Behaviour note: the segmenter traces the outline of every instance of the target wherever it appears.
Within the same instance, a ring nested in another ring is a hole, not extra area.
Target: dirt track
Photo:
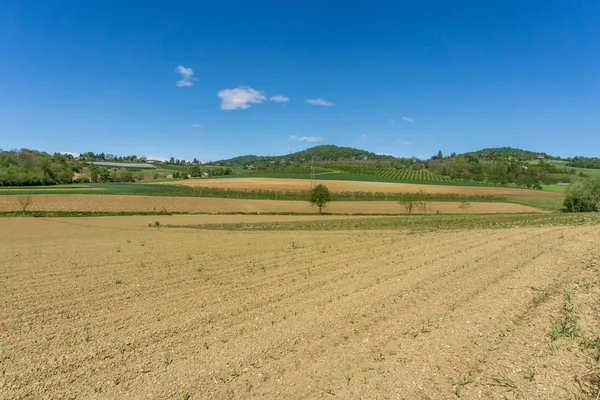
[[[326,185],[332,192],[355,191],[391,193],[426,191],[432,193],[454,193],[468,195],[492,195],[510,198],[559,198],[565,196],[560,193],[524,189],[480,186],[455,186],[376,182],[342,181],[328,180],[318,182]],[[223,179],[200,179],[159,182],[155,184],[178,184],[195,187],[209,187],[244,190],[310,190],[310,181],[301,179],[257,178],[225,178]]]
[[[31,211],[108,211],[116,212],[125,211],[158,211],[165,210],[171,212],[177,211],[184,212],[292,212],[309,213],[316,212],[308,202],[300,201],[258,200],[182,197],[99,195],[60,194],[33,195],[33,202],[29,209]],[[476,213],[513,212],[541,212],[541,210],[531,207],[517,204],[503,203],[470,203],[470,208],[460,208],[460,203],[450,202],[429,202],[427,208],[428,213],[434,213],[438,210],[442,213]],[[328,213],[404,213],[405,209],[396,202],[392,201],[355,201],[351,202],[331,202],[324,211]],[[15,196],[0,196],[0,211],[19,211],[19,205]],[[415,210],[414,213],[423,212]]]
[[[568,398],[595,390],[593,368],[585,363],[589,352],[572,340],[550,341],[551,316],[561,315],[565,289],[570,289],[584,334],[594,339],[600,331],[598,312],[598,226],[530,228],[413,234],[402,232],[225,232],[137,227],[125,217],[107,219],[98,227],[98,219],[1,219],[0,234],[0,398],[183,398],[186,392],[191,399],[260,398],[355,398],[454,399],[458,380],[468,376],[474,381],[461,388],[463,398],[533,399]],[[489,377],[510,376],[518,389],[497,384]],[[548,300],[537,305],[531,286],[544,289]],[[528,378],[528,370],[536,371],[534,381]]]

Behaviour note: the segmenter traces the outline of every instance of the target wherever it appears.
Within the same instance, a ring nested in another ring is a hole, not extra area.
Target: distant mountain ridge
[[[394,157],[389,155],[382,155],[367,151],[349,147],[343,147],[332,145],[320,145],[286,155],[270,156],[245,155],[223,160],[219,160],[212,163],[219,164],[246,165],[267,163],[272,161],[279,162],[283,161],[290,162],[310,162],[313,158],[317,161],[348,161],[365,159],[372,160],[381,160],[394,159]]]

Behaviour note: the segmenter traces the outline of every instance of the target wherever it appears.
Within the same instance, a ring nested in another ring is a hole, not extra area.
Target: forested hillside
[[[55,153],[51,155],[47,153],[33,150],[23,149],[17,151],[0,151],[0,186],[23,186],[46,185],[63,184],[72,182],[73,174],[81,169],[81,166],[75,162],[72,156]]]
[[[297,152],[286,155],[272,156],[266,156],[246,155],[224,160],[218,160],[211,164],[229,165],[236,166],[245,166],[252,165],[257,168],[274,164],[282,164],[299,162],[302,163],[310,162],[313,158],[317,161],[343,161],[366,160],[378,160],[393,159],[394,157],[386,155],[379,155],[368,151],[347,147],[341,147],[333,145],[321,145]]]

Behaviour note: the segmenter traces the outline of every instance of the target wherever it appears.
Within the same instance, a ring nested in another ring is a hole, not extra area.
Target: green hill
[[[561,157],[554,157],[547,154],[543,152],[534,152],[517,148],[507,147],[502,147],[500,148],[487,148],[472,152],[464,153],[463,156],[468,155],[477,155],[478,157],[482,157],[486,156],[491,159],[496,159],[512,157],[513,159],[522,161],[533,160],[537,159],[541,156],[545,159],[558,159]]]
[[[236,157],[229,159],[215,161],[214,164],[228,165],[252,165],[259,167],[263,165],[276,164],[284,162],[289,163],[299,162],[302,163],[310,162],[313,158],[317,161],[343,161],[366,160],[381,160],[392,159],[395,157],[384,155],[380,155],[364,150],[354,148],[331,145],[321,145],[297,152],[286,155],[274,156],[267,156],[247,155]]]

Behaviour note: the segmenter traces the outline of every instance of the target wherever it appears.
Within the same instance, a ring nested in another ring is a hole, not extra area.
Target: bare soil
[[[524,399],[593,398],[599,387],[594,342],[600,335],[599,245],[600,226],[493,229],[419,233],[397,231],[237,232],[137,226],[142,217],[49,219],[15,218],[0,220],[0,399],[85,398],[228,399],[269,398],[453,399],[459,394],[466,399]],[[551,339],[552,318],[564,314],[567,288],[581,329],[570,338]],[[501,378],[508,376],[514,387]]]
[[[536,190],[497,187],[433,185],[400,183],[352,181],[344,181],[328,180],[319,182],[328,187],[331,192],[356,191],[390,193],[417,192],[421,190],[432,193],[453,193],[467,195],[492,195],[510,198],[557,198],[564,197],[563,193],[548,192]],[[194,187],[209,187],[242,190],[310,190],[310,181],[302,179],[267,178],[228,178],[214,179],[198,179],[158,182],[155,184],[177,184]]]
[[[134,211],[205,212],[290,212],[309,213],[317,211],[308,202],[302,201],[257,200],[237,199],[153,196],[107,195],[58,194],[45,194],[32,196],[32,203],[28,210],[33,211],[109,211],[113,212]],[[507,203],[470,203],[469,208],[461,208],[459,202],[428,202],[426,211],[430,213],[452,213],[541,212],[543,211],[529,206]],[[404,208],[394,201],[350,201],[348,202],[331,202],[324,211],[328,213],[369,213],[396,214],[406,212]],[[16,196],[0,196],[0,211],[19,211],[20,207]],[[425,210],[414,210],[413,213],[421,213]]]

